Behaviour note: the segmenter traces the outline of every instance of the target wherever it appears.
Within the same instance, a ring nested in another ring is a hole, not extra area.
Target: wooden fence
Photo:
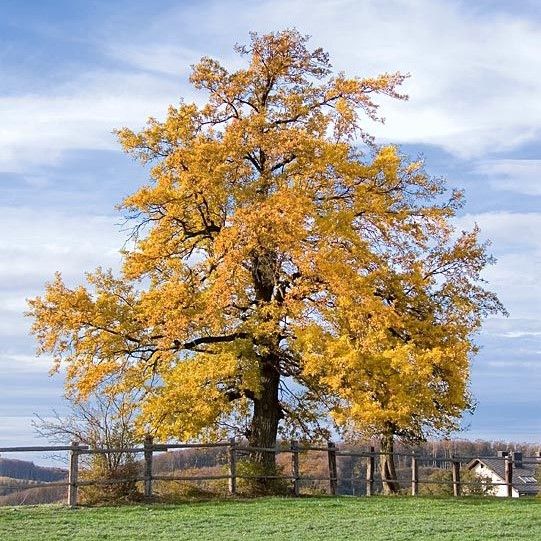
[[[90,448],[75,441],[68,446],[8,447],[0,449],[0,453],[23,452],[69,452],[68,477],[66,481],[33,483],[31,488],[68,486],[68,505],[76,508],[78,501],[78,488],[92,485],[102,485],[131,482],[143,482],[144,496],[150,500],[153,496],[153,481],[191,481],[228,480],[228,493],[233,496],[237,494],[237,480],[242,479],[279,479],[291,482],[291,492],[293,496],[300,496],[301,481],[328,481],[329,494],[338,495],[338,480],[337,457],[354,457],[366,460],[366,497],[375,494],[376,470],[376,458],[386,454],[376,451],[372,446],[368,452],[348,449],[341,450],[332,442],[328,442],[327,446],[315,445],[301,445],[296,441],[291,441],[289,446],[278,446],[274,448],[265,448],[246,446],[232,438],[228,442],[210,443],[174,443],[156,444],[150,437],[145,439],[143,447],[119,448]],[[203,449],[216,448],[224,448],[227,452],[227,472],[222,475],[183,476],[175,475],[162,475],[153,473],[153,457],[155,452],[197,448]],[[502,460],[505,464],[505,480],[501,483],[490,481],[489,487],[507,486],[507,497],[512,497],[513,489],[513,457],[463,457],[437,458],[441,462],[451,463],[452,481],[423,480],[419,478],[419,465],[423,462],[431,462],[434,458],[410,453],[392,453],[396,457],[408,457],[411,461],[411,496],[418,496],[421,483],[452,485],[454,497],[462,496],[462,487],[473,485],[479,487],[479,483],[461,481],[460,470],[461,463],[474,459],[489,458],[493,460]],[[81,455],[102,454],[114,454],[112,453],[143,454],[143,475],[123,478],[79,480],[80,460]],[[291,466],[290,475],[247,475],[238,473],[237,466],[239,456],[257,452],[262,453],[291,453]],[[328,462],[328,475],[324,477],[300,476],[300,455],[308,451],[327,453]],[[396,479],[379,479],[379,481],[396,482]],[[539,457],[523,457],[524,460],[531,459],[539,460]],[[11,485],[0,483],[1,487]]]

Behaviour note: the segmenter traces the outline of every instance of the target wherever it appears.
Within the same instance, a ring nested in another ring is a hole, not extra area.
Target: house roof
[[[537,462],[523,462],[521,467],[515,467],[513,464],[513,470],[512,487],[521,494],[534,495],[541,491],[540,479],[537,470],[541,463]],[[490,469],[495,473],[505,482],[505,461],[500,458],[477,458],[468,463],[468,469],[473,469],[479,463]],[[535,483],[524,480],[529,477],[533,477],[538,481]]]

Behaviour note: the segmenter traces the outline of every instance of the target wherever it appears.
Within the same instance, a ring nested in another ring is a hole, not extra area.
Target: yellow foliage
[[[248,434],[255,443],[271,445],[281,418],[292,419],[305,429],[327,408],[338,424],[375,434],[390,428],[396,433],[422,435],[426,429],[445,430],[451,428],[470,401],[467,388],[469,359],[474,350],[472,337],[485,313],[502,309],[495,297],[479,286],[479,273],[490,260],[475,231],[456,237],[449,220],[462,199],[458,192],[444,198],[444,185],[424,172],[422,162],[408,162],[395,146],[359,147],[358,143],[372,141],[363,128],[368,120],[377,120],[376,95],[404,98],[396,91],[405,76],[393,73],[366,79],[332,75],[327,53],[307,50],[305,38],[293,30],[260,36],[252,33],[250,45],[236,49],[249,60],[245,68],[231,73],[213,59],[204,58],[194,67],[190,82],[209,96],[206,105],[185,104],[170,108],[163,123],[152,118],[139,134],[123,127],[117,134],[124,150],[150,166],[150,182],[123,201],[122,208],[133,218],[137,241],[134,249],[125,251],[121,278],[100,270],[88,275],[89,287],[68,288],[59,276],[29,306],[40,348],[68,366],[68,391],[84,397],[104,384],[113,392],[133,388],[145,390],[139,422],[141,431],[152,431],[161,438],[197,438],[252,413]]]

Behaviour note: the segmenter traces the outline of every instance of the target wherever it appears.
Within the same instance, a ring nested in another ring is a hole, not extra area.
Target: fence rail
[[[339,449],[335,443],[329,441],[327,446],[311,445],[300,445],[298,441],[291,441],[288,446],[264,447],[256,447],[242,444],[233,438],[226,442],[210,443],[154,443],[151,437],[146,437],[143,446],[119,448],[91,448],[76,441],[67,446],[1,447],[0,453],[23,452],[50,452],[65,451],[69,452],[68,478],[64,481],[44,482],[36,482],[26,488],[49,487],[68,487],[68,505],[75,508],[78,503],[78,488],[94,485],[108,485],[131,482],[142,482],[146,499],[153,499],[153,481],[194,481],[227,480],[229,495],[237,495],[238,479],[259,479],[263,480],[278,479],[292,482],[291,492],[293,496],[299,496],[301,481],[327,481],[330,495],[336,495],[338,491],[338,481],[355,481],[359,477],[338,478],[337,457],[366,458],[366,496],[373,496],[376,479],[376,458],[391,454],[377,451],[372,447],[367,451],[361,450]],[[222,475],[178,475],[154,474],[152,465],[154,453],[186,449],[208,449],[221,448],[227,450],[227,473]],[[507,486],[506,496],[513,497],[513,472],[514,460],[512,455],[483,457],[479,456],[453,456],[449,458],[438,458],[438,463],[451,463],[452,481],[419,479],[419,464],[426,461],[431,462],[433,458],[411,453],[391,453],[395,457],[406,457],[411,459],[411,495],[415,496],[419,495],[419,485],[426,484],[452,486],[455,498],[463,494],[462,487],[479,486],[479,482],[470,482],[462,480],[460,467],[465,461],[489,459],[503,461],[505,474],[503,482],[488,481],[490,487]],[[143,475],[110,479],[79,480],[80,460],[81,455],[110,454],[117,453],[143,453]],[[239,474],[237,468],[238,458],[245,454],[256,453],[291,453],[291,475],[255,475]],[[300,472],[300,455],[309,451],[327,453],[328,474],[326,477],[302,476]],[[521,462],[541,464],[539,456],[523,456]],[[0,483],[0,487],[21,488],[19,484]],[[377,478],[379,482],[396,483],[397,479]]]

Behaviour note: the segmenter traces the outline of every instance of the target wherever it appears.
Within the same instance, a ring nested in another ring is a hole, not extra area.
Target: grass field
[[[112,540],[192,540],[201,541],[252,540],[293,540],[297,541],[340,540],[465,540],[541,540],[541,501],[537,499],[508,500],[491,498],[438,499],[395,497],[343,498],[314,498],[290,499],[272,498],[244,501],[219,501],[173,505],[158,505],[69,509],[57,506],[41,506],[10,508],[0,508],[0,540],[5,541],[42,541],[65,540],[75,541]]]

